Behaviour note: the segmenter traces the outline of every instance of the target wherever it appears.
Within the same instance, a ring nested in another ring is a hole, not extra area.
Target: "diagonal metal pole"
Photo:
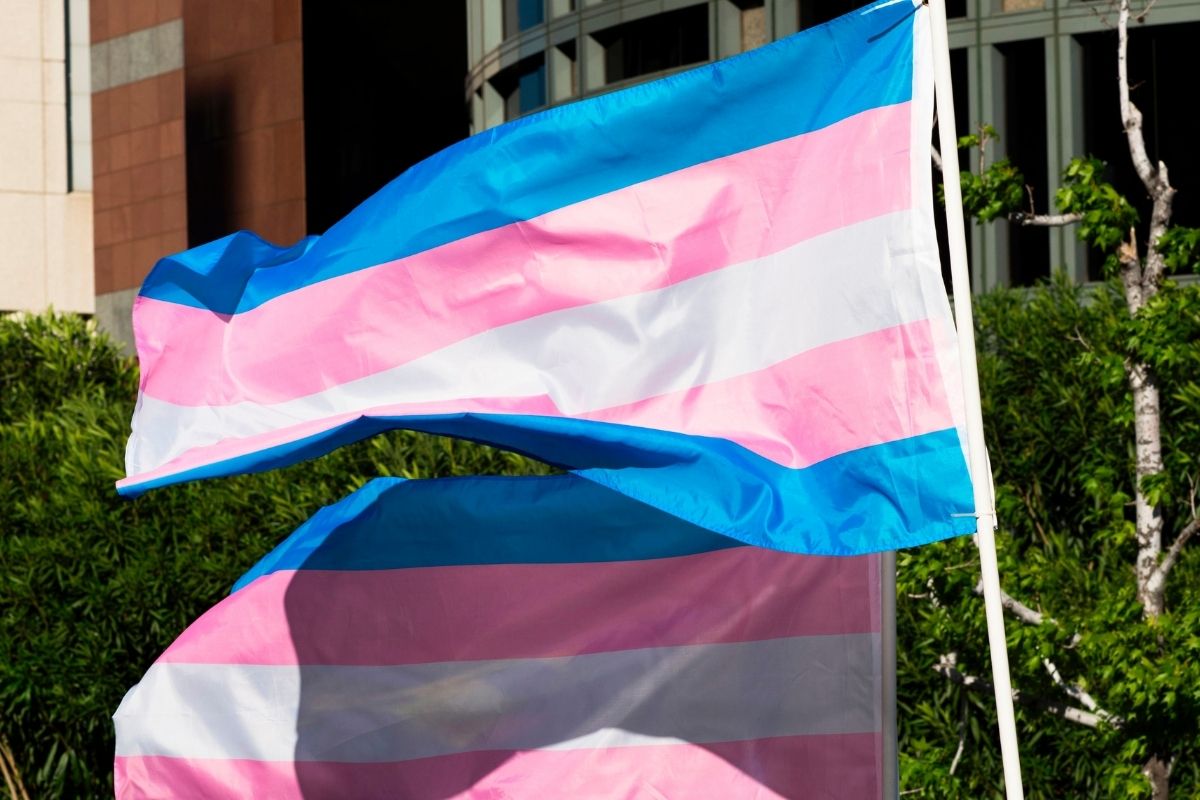
[[[882,787],[884,800],[896,800],[899,795],[896,664],[896,551],[886,551],[880,554],[881,641],[882,681],[881,689],[882,701]]]
[[[995,542],[996,521],[988,461],[985,447],[973,326],[973,320],[957,148],[946,17],[945,0],[928,0],[934,56],[935,93],[943,168],[945,203],[955,314],[962,370],[970,472],[973,484],[978,547],[980,558],[1006,796],[1010,800],[1023,800],[1022,783]]]

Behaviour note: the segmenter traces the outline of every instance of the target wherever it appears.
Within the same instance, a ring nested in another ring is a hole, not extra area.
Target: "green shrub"
[[[87,324],[68,315],[0,319],[0,738],[8,739],[34,797],[110,796],[113,710],[151,662],[193,619],[224,596],[237,576],[317,509],[382,473],[419,477],[455,474],[546,472],[540,464],[468,443],[406,433],[381,436],[296,467],[265,474],[165,488],[131,502],[115,495],[136,385],[136,368]],[[1136,769],[1147,750],[1168,739],[1176,756],[1171,783],[1181,797],[1200,793],[1200,560],[1186,551],[1172,576],[1168,613],[1146,624],[1134,594],[1131,527],[1132,415],[1122,364],[1132,347],[1158,371],[1163,391],[1166,480],[1158,487],[1170,531],[1188,514],[1190,482],[1200,476],[1200,287],[1171,288],[1133,324],[1111,286],[1087,293],[1061,282],[1024,292],[999,292],[977,300],[985,417],[1001,515],[1001,572],[1006,590],[1059,622],[1038,628],[1007,620],[1015,683],[1027,697],[1071,703],[1047,676],[1044,657],[1124,721],[1121,729],[1080,727],[1030,704],[1018,706],[1027,793],[1032,798],[1142,796],[1146,785]],[[999,797],[1001,774],[990,691],[964,690],[931,670],[940,656],[955,651],[962,671],[987,678],[989,671],[982,602],[973,591],[979,574],[974,546],[962,539],[901,552],[898,585],[900,747],[903,787],[919,798]],[[961,740],[963,756],[949,774]]]
[[[999,291],[975,300],[984,418],[997,495],[1001,580],[1005,591],[1058,623],[1030,626],[1009,615],[1005,616],[1013,683],[1026,699],[1016,707],[1027,798],[1101,798],[1149,796],[1139,768],[1151,752],[1173,753],[1172,795],[1200,796],[1200,558],[1185,549],[1168,586],[1168,612],[1154,621],[1144,620],[1134,578],[1133,474],[1133,410],[1122,362],[1133,352],[1155,368],[1162,389],[1165,478],[1159,487],[1168,538],[1192,517],[1189,495],[1200,475],[1200,285],[1168,286],[1138,320],[1131,320],[1115,285],[1080,289],[1061,280],[1034,289]],[[955,652],[961,672],[988,679],[990,669],[977,554],[969,538],[902,552],[898,559],[899,690],[903,787],[919,798],[1002,797],[1002,778],[991,688],[966,690],[933,671],[941,656]],[[1083,686],[1103,709],[1122,719],[1121,727],[1088,728],[1060,718],[1046,704],[1083,707],[1054,683],[1042,659],[1049,659],[1067,681]],[[961,740],[962,754],[954,774],[948,773]]]
[[[123,452],[136,393],[136,365],[78,317],[48,314],[0,319],[0,584],[0,736],[10,743],[33,797],[111,797],[113,737],[110,715],[154,659],[190,622],[225,595],[236,578],[319,507],[335,501],[378,474],[424,477],[458,474],[539,473],[547,468],[522,458],[469,443],[408,433],[389,434],[342,450],[327,457],[276,472],[161,489],[133,501],[117,497],[113,483],[123,475]]]

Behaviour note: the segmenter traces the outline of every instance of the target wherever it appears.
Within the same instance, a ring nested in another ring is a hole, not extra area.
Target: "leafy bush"
[[[1123,364],[1131,355],[1153,365],[1162,388],[1165,471],[1153,491],[1162,502],[1167,531],[1176,530],[1191,517],[1190,495],[1200,470],[1200,286],[1168,286],[1138,318],[1129,317],[1116,285],[1083,290],[1061,280],[1029,291],[1001,291],[976,299],[984,419],[997,493],[1001,578],[1006,592],[1054,621],[1034,627],[1007,615],[1006,624],[1014,686],[1025,696],[1017,709],[1026,792],[1029,798],[1147,796],[1147,783],[1138,770],[1152,751],[1173,753],[1172,792],[1188,798],[1200,794],[1200,561],[1185,549],[1168,586],[1168,612],[1154,620],[1144,619],[1132,567],[1137,550],[1133,520],[1133,410]],[[918,798],[1001,797],[1001,769],[991,688],[965,689],[932,670],[942,656],[955,652],[960,672],[987,679],[990,673],[983,603],[975,591],[979,574],[978,557],[970,540],[956,540],[899,554],[899,684],[903,786]],[[1121,723],[1092,729],[1061,718],[1053,708],[1084,705],[1056,685],[1044,661],[1049,660],[1067,682],[1078,684]],[[949,774],[961,741],[962,753],[954,773]]]
[[[1006,590],[1058,622],[1036,627],[1007,620],[1015,685],[1035,704],[1018,706],[1027,792],[1031,798],[1143,796],[1146,782],[1136,771],[1147,750],[1170,738],[1176,758],[1172,780],[1181,797],[1200,793],[1200,560],[1186,552],[1172,576],[1168,613],[1148,625],[1135,596],[1131,511],[1132,411],[1121,363],[1132,353],[1154,365],[1163,386],[1166,479],[1157,487],[1170,527],[1188,513],[1188,493],[1200,467],[1200,286],[1164,291],[1143,316],[1131,321],[1112,286],[1088,292],[1059,282],[1027,292],[1005,291],[979,298],[977,308],[985,417],[1002,521],[1001,572]],[[0,738],[8,739],[34,797],[110,796],[113,743],[110,717],[124,693],[185,626],[224,595],[235,578],[320,506],[337,500],[373,476],[546,472],[540,464],[468,443],[405,433],[382,436],[287,470],[161,489],[132,502],[114,494],[136,388],[136,368],[87,323],[68,315],[0,319],[0,627]],[[903,787],[919,798],[1000,796],[1000,766],[990,691],[963,688],[932,671],[941,656],[954,652],[962,673],[989,676],[982,602],[975,593],[978,561],[970,540],[956,540],[899,554],[899,685]],[[1045,658],[1122,721],[1122,728],[1084,728],[1044,711],[1044,700],[1075,706],[1046,672]]]
[[[46,315],[0,318],[0,586],[0,737],[10,743],[27,786],[34,797],[110,797],[113,747],[111,717],[125,691],[137,682],[154,659],[191,621],[225,595],[236,578],[319,507],[335,501],[376,475],[423,477],[458,474],[539,473],[547,468],[522,458],[469,443],[406,433],[378,437],[318,460],[276,472],[161,489],[133,501],[118,498],[112,483],[123,475],[123,451],[136,392],[136,366],[88,323],[75,316]]]

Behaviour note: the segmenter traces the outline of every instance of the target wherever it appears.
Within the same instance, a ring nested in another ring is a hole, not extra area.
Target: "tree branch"
[[[1001,597],[1003,607],[1019,619],[1031,625],[1039,626],[1046,621],[1044,614],[1027,606],[1002,590]],[[977,594],[982,594],[982,584],[976,586]]]
[[[953,776],[959,764],[965,748],[966,734],[966,726],[968,715],[968,706],[965,695],[963,693],[961,703],[961,715],[959,725],[959,738],[957,748],[949,769],[949,775]]]
[[[1001,598],[1002,606],[1020,620],[1034,626],[1038,626],[1048,621],[1052,624],[1057,626],[1057,622],[1052,619],[1047,619],[1042,612],[1035,610],[1016,599],[1001,589]],[[976,583],[974,590],[975,594],[982,596],[983,592],[982,580]]]
[[[1118,21],[1118,73],[1120,110],[1122,122],[1126,135],[1134,168],[1151,196],[1155,195],[1158,176],[1147,155],[1142,128],[1142,114],[1130,98],[1127,57],[1128,39],[1128,22],[1130,15],[1130,0],[1119,0]]]
[[[1046,617],[1042,612],[1035,610],[1001,590],[1001,598],[1002,606],[1014,616],[1030,625],[1038,626],[1047,623],[1058,627],[1058,622],[1052,618]],[[1073,648],[1079,643],[1082,637],[1079,633],[1075,633],[1067,644],[1067,648]],[[981,581],[976,584],[974,592],[982,597],[983,590]]]
[[[1024,212],[1012,212],[1008,215],[1008,219],[1011,223],[1023,226],[1040,227],[1062,227],[1077,223],[1082,220],[1082,214],[1078,213],[1060,214],[1036,214]]]
[[[1119,0],[1118,31],[1118,72],[1121,118],[1126,134],[1132,162],[1153,203],[1144,274],[1139,270],[1143,293],[1147,300],[1158,290],[1165,267],[1164,259],[1157,249],[1157,243],[1170,224],[1175,189],[1170,185],[1167,167],[1162,161],[1152,165],[1146,150],[1142,122],[1142,114],[1130,98],[1127,57],[1128,39],[1128,24],[1130,16],[1130,0]],[[1150,9],[1149,4],[1137,18],[1140,23]]]
[[[931,145],[931,157],[934,166],[938,172],[943,172],[943,163],[941,155],[936,145]]]
[[[1015,689],[1012,692],[1013,700],[1031,707],[1036,707],[1072,722],[1092,728],[1097,728],[1104,720],[1098,714],[1063,704],[1053,700],[1027,696]],[[991,684],[979,677],[963,673],[957,669],[956,654],[950,653],[940,657],[933,670],[949,680],[968,689],[987,690],[993,689]]]
[[[1121,719],[1103,709],[1087,691],[1078,685],[1069,683],[1063,678],[1059,669],[1050,659],[1043,657],[1041,662],[1054,683],[1070,697],[1083,705],[1099,719],[1116,727],[1120,727]],[[1046,617],[1043,613],[1028,606],[1001,590],[1001,605],[1014,616],[1027,624],[1038,626],[1047,623],[1057,627],[1058,623],[1054,619]],[[1074,647],[1082,638],[1077,632],[1068,643],[1066,647]],[[982,580],[975,587],[976,594],[982,594]]]
[[[1157,0],[1151,0],[1144,6],[1143,10],[1134,16],[1134,19],[1139,23],[1143,23],[1152,9],[1157,2]]]
[[[25,787],[13,754],[6,740],[0,737],[0,772],[3,776],[7,790],[12,800],[31,800]]]
[[[1166,555],[1157,567],[1147,582],[1147,591],[1159,590],[1165,582],[1166,578],[1175,564],[1183,548],[1200,528],[1200,517],[1195,517],[1178,534],[1168,550]]]
[[[1044,657],[1042,661],[1044,666],[1054,683],[1058,686],[1070,697],[1080,703],[1087,709],[1092,712],[1101,720],[1116,728],[1120,728],[1123,723],[1122,719],[1101,708],[1092,696],[1080,686],[1067,683],[1054,663]]]
[[[1049,547],[1048,537],[1042,524],[1038,517],[1028,493],[1017,487],[1017,491],[1025,507],[1030,519],[1033,523],[1038,534],[1044,546]],[[1035,489],[1037,485],[1035,482]]]
[[[1089,5],[1088,8],[1097,18],[1103,26],[1111,30],[1116,27],[1108,18],[1105,14],[1099,11],[1097,7],[1093,5]]]
[[[1119,271],[1127,306],[1131,315],[1136,314],[1144,304],[1146,299],[1141,279],[1140,260],[1137,247],[1136,230],[1131,227],[1128,241],[1123,241],[1118,247],[1117,254],[1120,267]]]

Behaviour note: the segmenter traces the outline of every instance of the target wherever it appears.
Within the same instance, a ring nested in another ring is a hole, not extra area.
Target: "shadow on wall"
[[[185,105],[188,235],[190,248],[229,234],[239,228],[236,217],[236,191],[238,170],[245,166],[239,163],[239,150],[233,144],[233,88],[227,80],[209,81],[200,87],[189,85]]]

